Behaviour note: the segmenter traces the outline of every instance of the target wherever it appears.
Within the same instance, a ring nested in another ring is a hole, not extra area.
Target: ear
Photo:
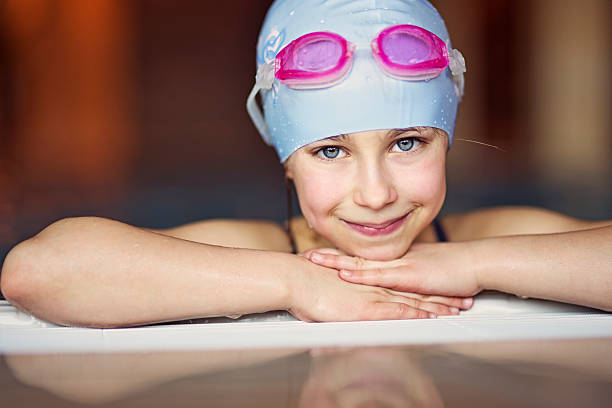
[[[290,179],[288,180],[293,180],[294,176],[293,175],[292,167],[290,164],[290,159],[292,158],[289,158],[283,165],[285,173],[285,178]]]

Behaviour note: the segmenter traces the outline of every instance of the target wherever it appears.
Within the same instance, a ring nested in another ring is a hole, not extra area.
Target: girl
[[[273,223],[246,221],[205,221],[166,230],[149,230],[95,217],[59,220],[34,237],[16,246],[7,257],[2,270],[2,291],[14,305],[44,319],[61,324],[103,327],[133,325],[210,316],[225,316],[285,309],[304,321],[320,321],[423,318],[457,313],[472,306],[472,295],[488,289],[612,310],[612,222],[585,222],[543,210],[528,208],[496,208],[435,220],[445,198],[445,158],[452,141],[458,103],[463,93],[465,65],[461,53],[453,49],[445,26],[437,11],[426,0],[324,1],[277,0],[270,8],[259,38],[257,82],[248,100],[248,109],[265,141],[276,148],[289,180],[294,182],[304,217],[291,221],[289,234]],[[265,120],[255,100],[261,92]]]

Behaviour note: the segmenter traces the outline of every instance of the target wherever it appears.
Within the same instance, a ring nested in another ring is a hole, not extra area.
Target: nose
[[[384,162],[373,160],[367,162],[363,162],[359,164],[353,197],[354,202],[360,206],[367,207],[373,210],[379,210],[396,201],[398,197],[392,178]]]

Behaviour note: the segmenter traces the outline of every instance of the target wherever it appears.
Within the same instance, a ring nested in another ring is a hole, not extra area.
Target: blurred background
[[[0,0],[0,264],[11,247],[63,216],[99,215],[146,227],[167,227],[192,221],[218,217],[264,218],[283,221],[287,212],[282,168],[273,150],[263,145],[243,106],[254,81],[256,37],[270,0],[200,1],[129,0]],[[608,0],[432,0],[446,20],[455,47],[464,53],[468,65],[466,95],[460,107],[456,136],[500,146],[505,152],[457,140],[449,154],[449,192],[444,212],[458,212],[493,205],[537,205],[586,219],[612,218],[612,23],[612,3]]]

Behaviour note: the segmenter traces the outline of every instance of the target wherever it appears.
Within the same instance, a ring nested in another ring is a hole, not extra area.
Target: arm
[[[285,230],[275,222],[254,220],[210,219],[187,224],[167,229],[148,229],[150,231],[185,240],[219,246],[241,248],[256,249],[290,253],[291,249],[290,241]]]
[[[273,349],[267,350],[254,350],[159,352],[77,354],[8,355],[4,356],[8,368],[14,377],[25,385],[42,389],[65,399],[83,404],[102,404],[124,399],[135,394],[147,392],[161,385],[184,378],[241,368],[261,364],[305,352],[299,349]]]
[[[544,210],[525,208],[501,208],[472,213],[465,216],[455,216],[445,220],[451,239],[458,242],[413,245],[408,253],[401,259],[389,262],[375,262],[331,255],[321,255],[310,259],[318,264],[341,270],[340,276],[350,282],[381,286],[399,290],[448,296],[471,296],[485,289],[493,289],[525,296],[573,303],[612,311],[612,221],[591,222],[583,221]]]
[[[1,283],[3,293],[16,306],[44,319],[62,324],[101,327],[125,326],[209,316],[242,314],[287,309],[299,318],[310,321],[391,319],[429,317],[430,313],[451,314],[447,306],[422,302],[417,298],[380,288],[370,288],[341,281],[334,271],[313,264],[299,256],[277,252],[222,247],[184,240],[101,218],[78,218],[57,221],[35,237],[20,244],[9,253],[3,266]]]
[[[596,228],[562,233],[492,238],[473,242],[472,247],[473,268],[481,289],[493,289],[524,296],[547,299],[588,306],[612,312],[612,225]]]
[[[501,207],[476,211],[465,215],[451,216],[445,220],[455,240],[464,241],[463,250],[470,254],[471,269],[480,289],[492,289],[524,296],[553,300],[588,306],[605,310],[612,310],[612,221],[585,221],[544,209],[529,207]]]
[[[451,215],[443,217],[442,222],[450,240],[454,242],[461,241],[471,241],[488,238],[506,236],[561,233],[595,228],[612,225],[612,221],[585,221],[545,209],[533,207],[511,207],[497,207],[481,209],[468,213]]]
[[[276,253],[272,255],[263,252],[220,247],[178,239],[106,219],[88,217],[61,220],[48,227],[39,234],[15,247],[6,258],[2,272],[2,291],[13,304],[41,318],[68,325],[105,326],[132,325],[205,316],[227,315],[287,308],[288,299],[288,271],[282,267],[288,254]]]

